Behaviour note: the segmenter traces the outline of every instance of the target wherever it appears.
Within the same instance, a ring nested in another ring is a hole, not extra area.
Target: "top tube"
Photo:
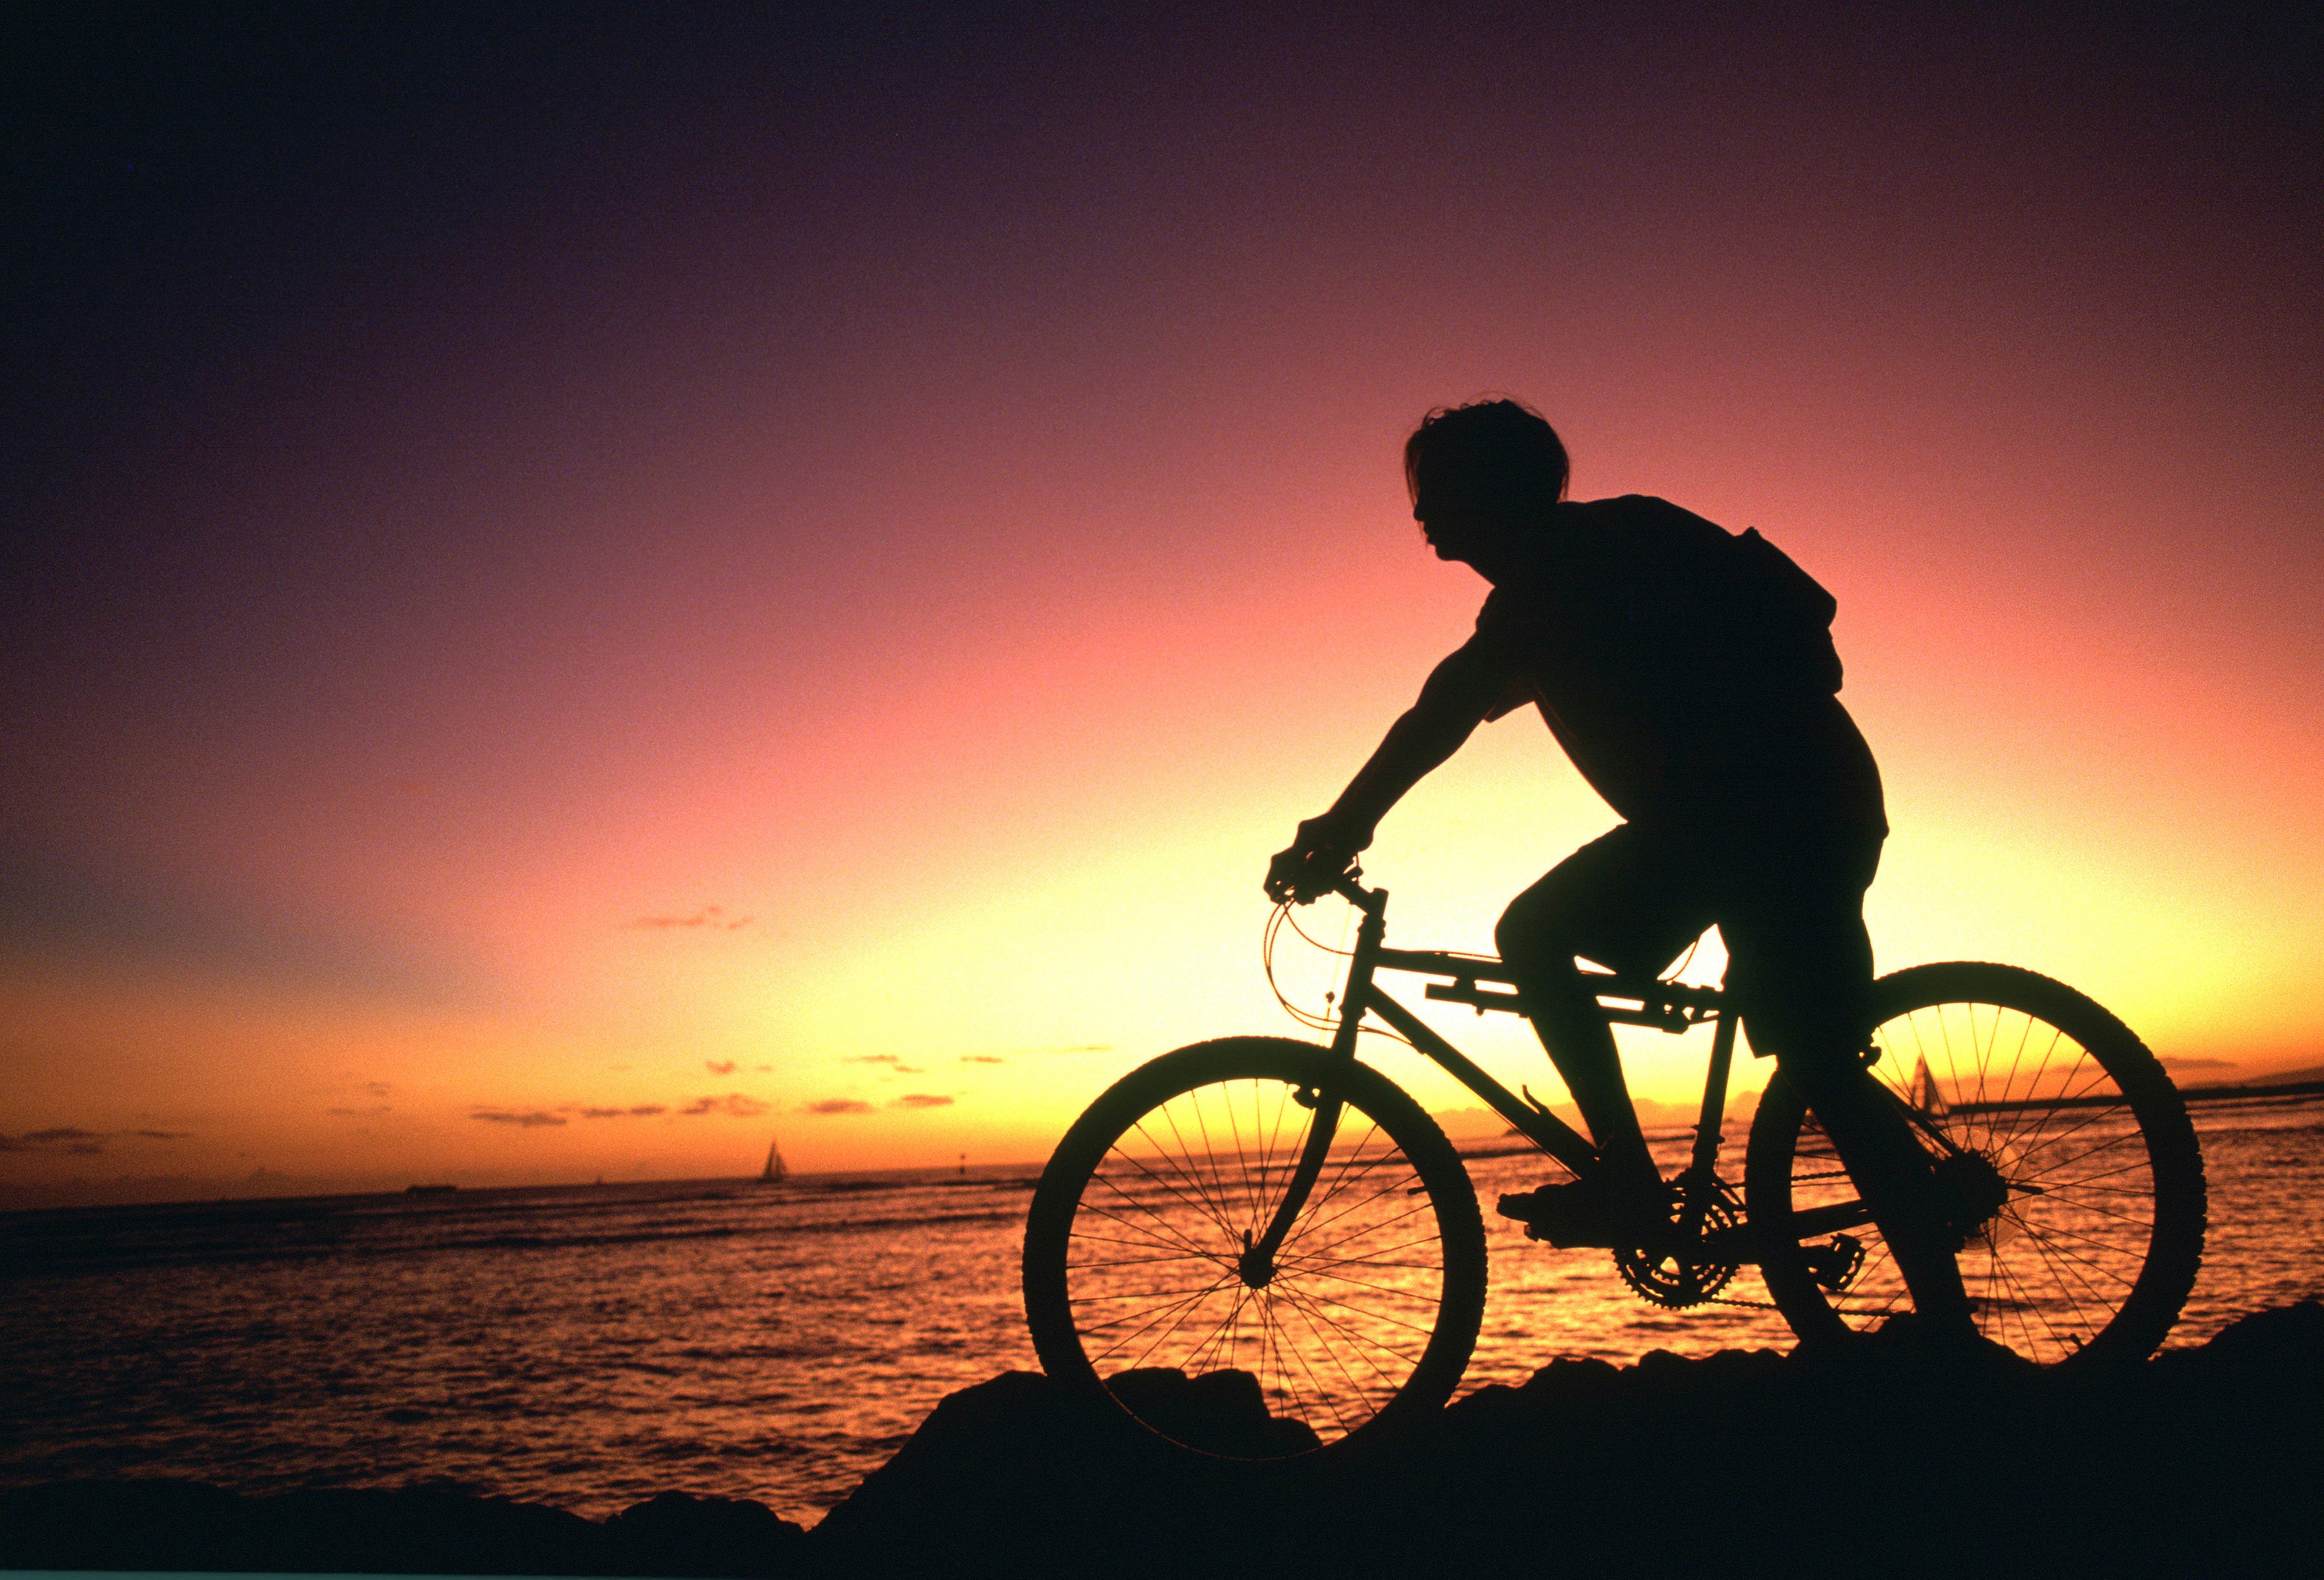
[[[1728,1003],[1724,987],[1706,987],[1654,978],[1626,978],[1615,973],[1583,970],[1582,978],[1595,998],[1636,1002],[1637,1011],[1600,1006],[1609,1018],[1675,1032],[1718,1014]],[[1480,981],[1517,985],[1517,977],[1499,957],[1452,951],[1397,949],[1380,946],[1369,964],[1374,968],[1451,978],[1452,988],[1428,987],[1427,997],[1467,1003],[1478,1009],[1523,1012],[1518,994],[1484,992],[1474,985]],[[1360,868],[1351,868],[1333,882],[1331,889],[1383,927],[1388,891],[1363,887]]]

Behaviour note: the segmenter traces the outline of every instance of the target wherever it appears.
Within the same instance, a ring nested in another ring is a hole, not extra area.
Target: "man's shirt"
[[[1764,569],[1766,550],[1661,499],[1632,495],[1561,504],[1518,570],[1504,575],[1486,601],[1466,652],[1508,677],[1491,718],[1533,702],[1583,778],[1628,821],[1679,832],[1719,836],[1780,828],[1886,831],[1878,773],[1868,748],[1835,695],[1838,671],[1803,659],[1797,616]]]

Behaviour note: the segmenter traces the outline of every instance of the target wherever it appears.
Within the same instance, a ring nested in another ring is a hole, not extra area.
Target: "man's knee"
[[[1543,903],[1536,891],[1528,891],[1505,910],[1495,929],[1495,946],[1502,960],[1516,968],[1536,974],[1573,971],[1577,949],[1568,928],[1554,905]]]

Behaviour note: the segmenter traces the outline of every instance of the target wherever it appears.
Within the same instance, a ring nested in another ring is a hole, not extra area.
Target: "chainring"
[[[1625,1282],[1644,1299],[1668,1308],[1683,1308],[1705,1302],[1719,1293],[1738,1271],[1739,1263],[1706,1255],[1705,1239],[1712,1233],[1732,1229],[1742,1221],[1742,1199],[1732,1186],[1714,1178],[1714,1189],[1705,1205],[1696,1239],[1682,1253],[1655,1259],[1642,1248],[1616,1250],[1616,1266]],[[1683,1202],[1683,1186],[1673,1185],[1671,1190],[1674,1223]]]

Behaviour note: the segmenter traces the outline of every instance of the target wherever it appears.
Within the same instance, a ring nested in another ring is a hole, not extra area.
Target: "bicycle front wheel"
[[[2143,1360],[2163,1343],[2190,1289],[2201,1255],[2207,1205],[2200,1152],[2182,1101],[2151,1052],[2116,1017],[2079,992],[2029,971],[1986,963],[1914,966],[1877,983],[1873,1073],[1914,1116],[1936,1169],[1964,1282],[1981,1333],[2043,1365]],[[1780,1075],[1765,1093],[1751,1129],[1746,1171],[1748,1209],[1769,1293],[1796,1334],[1811,1342],[1871,1326],[1912,1305],[1903,1280],[1822,1132]]]
[[[1251,1037],[1204,1042],[1160,1057],[1121,1079],[1071,1128],[1045,1170],[1031,1204],[1024,1255],[1024,1289],[1030,1331],[1046,1372],[1174,1443],[1225,1457],[1275,1458],[1370,1437],[1443,1404],[1460,1380],[1480,1326],[1486,1281],[1484,1234],[1474,1192],[1457,1154],[1425,1111],[1376,1071],[1290,1039]],[[1245,1249],[1264,1237],[1307,1143],[1323,1090],[1342,1104],[1324,1165],[1269,1269],[1247,1269]],[[1183,1409],[1187,1391],[1153,1388],[1157,1370],[1181,1372],[1205,1392],[1248,1395],[1253,1379],[1273,1428],[1222,1434]]]

